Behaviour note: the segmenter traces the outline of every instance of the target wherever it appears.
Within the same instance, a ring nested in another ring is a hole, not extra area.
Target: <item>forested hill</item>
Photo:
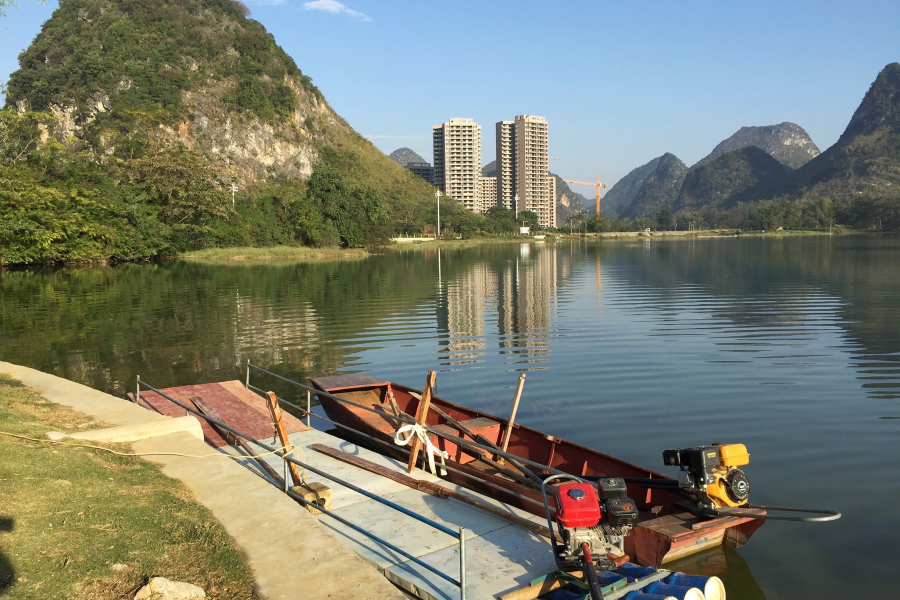
[[[889,213],[876,218],[883,223],[888,218],[899,225],[900,191],[900,63],[891,63],[882,70],[866,94],[837,143],[798,170],[793,179],[794,193],[807,197],[826,196],[847,200],[863,196],[880,205],[879,211]],[[893,199],[893,208],[884,203],[888,199]]]
[[[383,241],[397,227],[421,228],[432,219],[429,212],[433,189],[382,154],[333,111],[321,93],[241,3],[230,0],[66,0],[54,12],[32,44],[20,57],[20,68],[9,78],[6,107],[0,116],[0,263],[125,259],[157,256],[197,246],[286,243],[358,245]],[[239,187],[236,211],[231,210],[231,183]],[[315,171],[321,171],[318,188],[306,186]]]

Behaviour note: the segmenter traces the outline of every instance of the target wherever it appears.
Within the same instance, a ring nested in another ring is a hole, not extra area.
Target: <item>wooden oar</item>
[[[313,444],[309,447],[322,453],[366,470],[393,480],[428,494],[443,498],[452,498],[524,527],[545,537],[551,537],[547,527],[518,515],[507,512],[435,483],[426,481],[421,481],[385,466],[369,461],[365,459],[322,444]]]

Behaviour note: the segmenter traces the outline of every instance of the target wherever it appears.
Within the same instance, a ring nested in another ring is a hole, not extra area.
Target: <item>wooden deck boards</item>
[[[262,441],[274,437],[274,428],[264,399],[243,387],[239,381],[226,381],[228,382],[192,385],[161,389],[162,392],[189,406],[193,406],[189,398],[199,396],[221,415],[225,423],[237,430]],[[141,391],[141,406],[167,416],[176,417],[185,416],[185,410],[167,399],[152,391]],[[213,447],[222,447],[228,445],[205,420],[197,418],[201,423],[205,441]],[[307,428],[303,422],[288,413],[283,413],[285,425],[288,434],[306,431]]]

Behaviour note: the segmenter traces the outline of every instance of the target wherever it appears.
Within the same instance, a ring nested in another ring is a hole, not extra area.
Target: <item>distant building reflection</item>
[[[560,265],[557,249],[553,246],[522,244],[517,258],[500,266],[485,262],[472,265],[461,275],[447,281],[438,302],[438,329],[446,334],[446,340],[441,342],[440,357],[449,365],[469,364],[482,362],[489,338],[497,340],[500,350],[513,370],[532,370],[548,367],[536,364],[549,362],[550,348],[551,311],[555,301],[560,275],[572,273],[568,259]],[[488,331],[491,322],[496,322],[496,331]]]

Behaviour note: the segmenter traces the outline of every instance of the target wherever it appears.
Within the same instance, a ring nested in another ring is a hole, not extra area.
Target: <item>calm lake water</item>
[[[767,523],[741,550],[714,551],[674,565],[681,570],[723,569],[730,600],[900,598],[896,574],[900,559],[900,240],[896,237],[826,236],[586,243],[495,244],[455,250],[415,248],[348,262],[260,266],[210,266],[180,262],[107,268],[0,272],[0,358],[76,380],[121,396],[138,375],[158,387],[241,378],[246,359],[294,379],[340,372],[363,372],[421,388],[427,369],[438,369],[438,393],[452,401],[507,415],[519,372],[528,372],[519,421],[665,473],[660,454],[665,448],[721,442],[745,442],[752,456],[747,470],[755,503],[839,509],[844,517],[836,523]],[[298,398],[296,392],[256,376],[255,383]]]

